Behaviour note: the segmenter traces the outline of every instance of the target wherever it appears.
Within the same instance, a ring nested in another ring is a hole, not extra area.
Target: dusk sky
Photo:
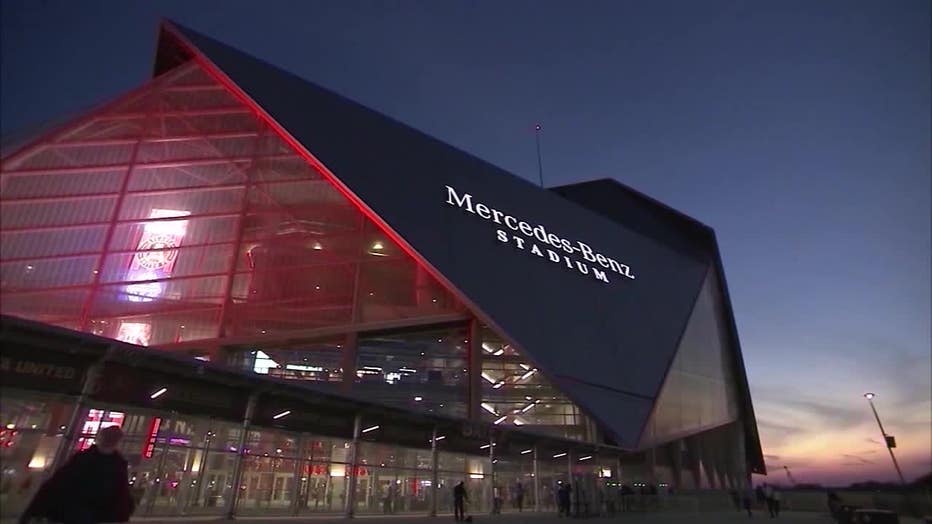
[[[870,389],[889,433],[897,436],[897,454],[909,478],[932,470],[932,416],[930,344],[930,198],[932,194],[930,116],[930,32],[932,3],[928,0],[612,1],[386,1],[378,2],[190,1],[126,2],[2,1],[1,132],[6,135],[85,110],[144,82],[151,74],[159,19],[168,17],[372,107],[526,178],[537,180],[533,125],[541,122],[545,184],[552,186],[610,176],[715,228],[719,240],[771,480],[785,482],[782,467],[788,465],[799,482],[845,483],[867,479],[892,480],[896,476],[863,393]]]

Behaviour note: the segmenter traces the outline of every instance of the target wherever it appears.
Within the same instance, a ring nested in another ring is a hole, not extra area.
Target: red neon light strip
[[[144,446],[143,455],[146,458],[151,458],[153,455],[154,449],[162,419],[158,417],[153,417],[150,422],[147,433],[148,437]]]
[[[478,313],[482,311],[424,258],[370,208],[333,173],[256,102],[170,23],[165,22],[163,26],[191,52],[194,59],[206,72],[249,108],[298,154],[314,168],[360,211],[368,218],[380,227],[386,235],[433,277],[455,295],[458,300],[467,306],[487,324],[494,327],[500,334],[505,332],[486,315]]]

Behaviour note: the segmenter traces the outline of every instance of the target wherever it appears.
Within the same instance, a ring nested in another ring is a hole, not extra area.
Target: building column
[[[302,483],[302,465],[304,464],[303,453],[306,439],[304,434],[299,434],[296,440],[296,449],[294,455],[293,482],[291,494],[290,514],[297,516],[299,507],[298,501],[300,494],[300,490]]]
[[[496,489],[495,466],[495,441],[494,436],[490,436],[489,443],[489,463],[490,467],[489,474],[491,491],[490,492],[491,496],[490,499],[492,503],[489,513],[494,514],[496,509]]]
[[[434,518],[437,514],[438,508],[439,486],[438,487],[439,480],[438,467],[439,465],[437,443],[437,429],[435,426],[432,431],[431,446],[431,495],[429,515]]]
[[[535,445],[532,452],[533,464],[533,491],[535,499],[534,506],[534,510],[537,512],[541,511],[542,506],[540,498],[540,483],[539,466],[538,447]]]
[[[683,445],[681,440],[670,442],[666,447],[669,458],[673,475],[672,483],[674,488],[678,491],[682,488],[682,453]]]
[[[698,442],[694,436],[685,437],[684,441],[686,446],[689,465],[693,479],[694,489],[702,489],[700,459],[700,447]]]
[[[353,518],[355,511],[356,488],[357,484],[357,476],[359,465],[359,443],[362,419],[361,414],[357,413],[354,419],[354,423],[353,436],[350,449],[351,458],[349,462],[350,471],[347,477],[347,479],[344,514],[346,518]]]
[[[468,380],[468,418],[472,421],[480,421],[482,417],[481,409],[482,393],[482,362],[481,329],[479,322],[476,318],[472,318],[468,324],[467,336],[468,344],[467,348],[468,362],[468,372],[467,376]]]
[[[154,486],[150,486],[151,492],[151,496],[149,496],[145,510],[145,514],[148,515],[152,512],[156,498],[162,486],[162,477],[164,470],[164,464],[170,448],[169,438],[166,438],[161,451],[156,469],[155,482]],[[164,419],[160,425],[160,429],[156,433],[156,440],[158,439],[158,435],[163,429],[166,430],[166,435],[171,433],[172,416],[176,413],[172,413]]]
[[[242,426],[241,433],[237,448],[237,455],[235,461],[231,495],[226,510],[226,518],[233,519],[235,515],[236,507],[241,492],[240,487],[243,472],[245,453],[245,447],[247,443],[248,434],[258,397],[258,393],[252,393],[248,400]]]
[[[81,421],[86,418],[87,407],[89,396],[94,392],[103,372],[104,360],[108,357],[105,355],[101,360],[91,365],[86,372],[81,392],[75,404],[61,440],[57,448],[50,467],[46,469],[44,476],[48,477],[68,460],[70,454],[82,432]],[[111,350],[107,350],[107,356]]]
[[[345,343],[341,355],[340,363],[342,371],[342,381],[340,385],[340,390],[344,393],[348,393],[352,388],[356,378],[358,347],[358,333],[352,332],[346,335]]]

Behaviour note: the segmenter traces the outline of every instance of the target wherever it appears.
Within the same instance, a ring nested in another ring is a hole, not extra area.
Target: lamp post
[[[883,438],[884,444],[888,450],[902,485],[906,485],[902,472],[893,452],[894,442],[895,442],[893,436],[886,434],[876,409],[873,402],[873,398],[877,395],[871,392],[869,392],[862,395],[867,399],[877,422]]]

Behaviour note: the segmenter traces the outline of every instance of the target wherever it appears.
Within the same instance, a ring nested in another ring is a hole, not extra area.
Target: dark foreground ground
[[[833,522],[828,515],[811,512],[787,512],[774,520],[759,512],[750,519],[746,515],[735,512],[705,512],[703,513],[636,513],[607,518],[575,519],[558,518],[554,515],[527,513],[520,515],[507,514],[495,516],[483,515],[474,516],[474,522],[482,524],[487,523],[510,524],[550,524],[578,522],[609,523],[680,524],[717,524],[767,522],[786,524],[829,524]],[[321,517],[281,518],[277,519],[240,517],[235,522],[255,524],[297,524],[301,523],[318,524],[334,524],[352,522],[363,524],[401,524],[410,522],[416,524],[447,524],[455,522],[451,515],[433,518],[406,516],[360,516],[352,520]],[[134,521],[149,524],[216,523],[233,521],[181,519],[134,519]],[[922,520],[900,517],[901,524],[920,524]]]

